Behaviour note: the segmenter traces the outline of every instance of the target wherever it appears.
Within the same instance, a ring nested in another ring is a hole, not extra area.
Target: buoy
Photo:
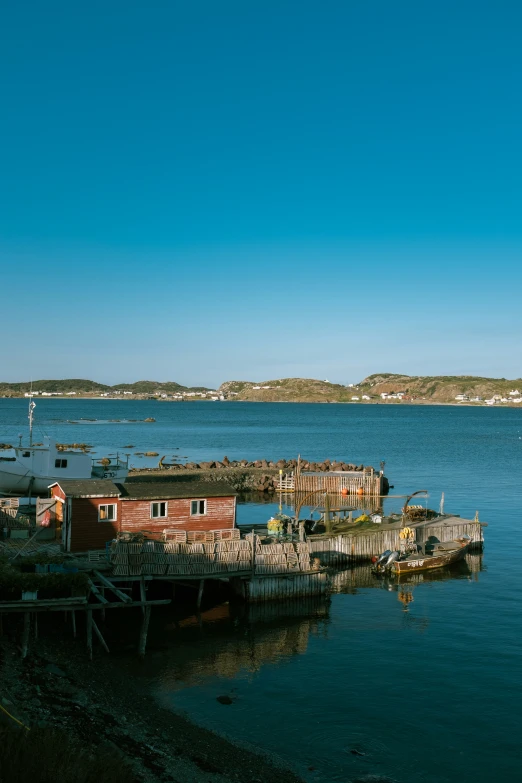
[[[362,495],[364,494],[364,490],[363,487],[359,487],[356,494],[358,495]]]
[[[344,487],[341,490],[341,495],[346,496],[350,493],[349,492],[348,488]]]

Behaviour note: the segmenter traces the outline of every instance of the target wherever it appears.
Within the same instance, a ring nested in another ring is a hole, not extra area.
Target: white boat
[[[107,478],[121,483],[126,480],[128,473],[128,458],[124,459],[119,457],[94,460],[88,453],[70,450],[66,451],[58,449],[55,441],[48,437],[44,438],[43,443],[33,445],[32,429],[35,404],[32,399],[29,404],[29,446],[17,445],[0,457],[0,494],[13,494],[18,495],[47,493],[49,485],[62,479],[91,479]]]

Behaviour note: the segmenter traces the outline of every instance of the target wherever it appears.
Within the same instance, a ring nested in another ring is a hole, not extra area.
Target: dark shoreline
[[[23,662],[16,641],[15,622],[10,622],[10,627],[0,639],[0,703],[15,717],[28,725],[55,727],[66,731],[95,755],[98,749],[112,748],[130,762],[136,780],[145,783],[173,782],[254,783],[300,783],[301,779],[276,756],[265,755],[263,751],[251,750],[194,723],[184,716],[159,707],[140,682],[129,677],[118,663],[118,657],[97,652],[92,663],[88,658],[80,636],[75,642],[62,630],[45,628],[44,635],[34,645],[34,652]],[[2,720],[10,721],[3,712]]]

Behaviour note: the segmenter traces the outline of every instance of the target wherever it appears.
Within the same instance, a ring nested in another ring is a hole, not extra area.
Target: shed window
[[[191,515],[202,515],[206,514],[206,506],[207,500],[192,500],[191,503]]]
[[[167,502],[151,502],[151,519],[158,518],[164,518],[168,516],[167,510],[168,506],[167,507]]]
[[[31,456],[31,452],[29,451],[25,451],[24,453],[23,451],[22,457],[27,458]]]
[[[99,506],[99,512],[98,519],[100,522],[111,521],[115,521],[117,517],[117,504],[105,504]]]
[[[56,459],[55,462],[55,468],[67,468],[67,459]]]

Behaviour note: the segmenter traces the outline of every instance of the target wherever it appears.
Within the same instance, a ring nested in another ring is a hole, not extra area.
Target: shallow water
[[[97,451],[114,451],[131,442],[137,451],[152,450],[195,460],[292,457],[298,454],[311,459],[336,458],[376,465],[385,458],[387,474],[397,494],[425,488],[430,492],[429,506],[437,508],[443,490],[446,509],[470,518],[478,508],[481,520],[487,521],[485,554],[440,577],[432,575],[394,589],[371,580],[365,568],[340,574],[330,601],[257,607],[247,610],[224,605],[208,609],[200,626],[194,618],[158,613],[152,633],[151,653],[144,669],[138,669],[129,656],[130,672],[146,680],[160,702],[230,736],[272,750],[293,763],[310,781],[350,781],[370,774],[388,776],[399,783],[510,780],[520,777],[520,701],[522,681],[521,573],[520,564],[522,490],[522,411],[511,409],[441,407],[214,403],[165,404],[157,402],[38,400],[38,426],[62,442],[95,442]],[[26,401],[0,400],[0,441],[12,442],[25,421]],[[108,424],[94,428],[65,422],[80,417],[106,419],[156,417],[156,423]],[[272,506],[239,506],[239,522],[264,522],[272,511]],[[234,703],[222,706],[215,697],[229,694]],[[136,465],[147,462],[133,456]]]

